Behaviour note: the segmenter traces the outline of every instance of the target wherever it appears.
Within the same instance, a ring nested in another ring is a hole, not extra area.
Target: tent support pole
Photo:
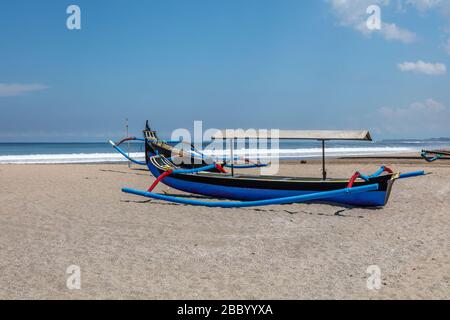
[[[325,140],[321,140],[322,144],[322,176],[323,180],[325,180],[327,179],[327,175],[325,161]]]
[[[231,164],[231,173],[233,177],[234,175],[234,139],[230,139],[230,148]]]

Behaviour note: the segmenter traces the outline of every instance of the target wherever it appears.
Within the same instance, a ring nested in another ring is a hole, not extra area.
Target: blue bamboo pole
[[[304,202],[348,195],[378,190],[378,184],[372,184],[366,186],[347,188],[337,190],[313,193],[305,195],[294,196],[279,198],[254,201],[220,202],[211,202],[187,199],[173,196],[163,195],[145,191],[128,188],[122,188],[123,192],[151,198],[175,203],[199,206],[213,207],[232,208],[252,207],[259,206],[282,204],[287,204]]]
[[[128,156],[126,152],[124,151],[119,147],[112,141],[110,140],[109,142],[113,147],[116,150],[121,154],[127,159],[132,162],[139,165],[146,165],[146,163],[141,161],[136,160]]]
[[[418,176],[425,175],[425,171],[415,171],[411,172],[403,173],[399,175],[399,179],[409,178]]]

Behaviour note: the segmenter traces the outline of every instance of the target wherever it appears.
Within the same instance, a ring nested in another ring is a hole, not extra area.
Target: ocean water
[[[0,164],[25,164],[48,163],[88,163],[125,162],[124,158],[113,149],[110,144],[101,142],[102,143],[0,143]],[[433,140],[393,140],[389,141],[369,142],[327,142],[326,154],[328,157],[353,156],[387,155],[402,152],[418,152],[423,149],[435,149],[450,148],[450,140]],[[234,150],[234,155],[254,158],[269,159],[278,154],[280,158],[290,159],[316,158],[321,156],[321,143],[313,141],[281,141],[277,149],[267,148],[257,149],[247,146]],[[139,160],[144,160],[144,149],[142,143],[130,143],[129,147],[125,142],[121,147],[133,157]],[[221,158],[229,155],[229,150],[205,150],[205,154]]]

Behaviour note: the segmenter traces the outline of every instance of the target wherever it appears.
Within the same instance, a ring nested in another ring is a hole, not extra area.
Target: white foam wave
[[[77,154],[46,154],[24,155],[12,155],[0,156],[0,163],[7,164],[47,164],[70,163],[92,163],[115,162],[123,162],[127,160],[124,157],[118,153],[79,153]],[[131,153],[130,156],[138,160],[144,160],[144,153]]]
[[[247,149],[234,150],[234,155],[237,156],[251,158],[259,158],[261,159],[277,157],[284,158],[314,158],[322,156],[322,148],[303,148],[301,149],[271,149],[267,150]],[[403,147],[376,147],[368,148],[346,147],[334,147],[326,149],[326,155],[331,157],[344,156],[382,155],[387,154],[391,154],[416,151],[415,149]],[[209,156],[222,157],[228,157],[230,153],[226,150],[205,150],[205,154]]]
[[[126,161],[123,156],[117,153],[79,153],[75,154],[46,154],[24,155],[8,155],[0,156],[0,164],[47,164],[70,163],[114,163]],[[255,149],[246,149],[234,150],[234,156],[244,157],[252,159],[270,159],[276,157],[285,158],[313,158],[320,157],[322,152],[321,148],[304,148],[300,149],[273,149],[269,150],[263,149],[259,150]],[[414,151],[416,149],[400,147],[374,147],[370,148],[344,147],[333,147],[326,149],[326,155],[331,157],[346,156],[380,155]],[[229,150],[205,150],[204,154],[210,156],[220,158],[229,158]],[[144,160],[144,153],[131,153],[130,156],[135,159],[142,161]]]

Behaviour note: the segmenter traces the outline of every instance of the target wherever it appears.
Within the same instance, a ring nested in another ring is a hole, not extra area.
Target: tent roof
[[[275,130],[272,135],[270,130],[249,130],[245,131],[241,129],[238,130],[227,129],[223,130],[220,130],[213,135],[211,139],[277,139],[275,138],[284,139],[318,140],[358,140],[371,141],[372,139],[368,130],[364,130],[337,131],[333,130]],[[276,132],[280,133],[278,136]]]

